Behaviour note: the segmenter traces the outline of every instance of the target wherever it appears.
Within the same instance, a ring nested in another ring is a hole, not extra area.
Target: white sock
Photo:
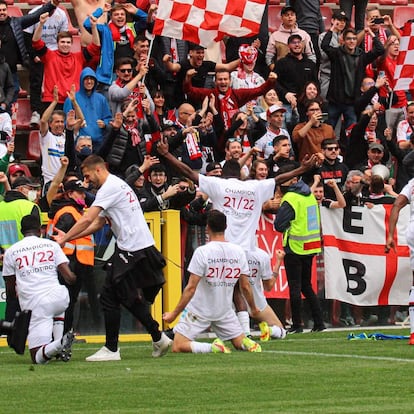
[[[240,324],[242,328],[244,333],[246,336],[250,335],[250,322],[249,315],[247,311],[241,311],[236,313]]]
[[[414,286],[412,286],[410,290],[409,301],[409,307],[410,327],[410,333],[413,334],[414,332]]]
[[[54,341],[50,343],[39,348],[36,354],[35,359],[36,359],[36,363],[40,364],[44,364],[46,363],[54,356],[62,350],[62,347],[61,338],[59,339]]]
[[[56,340],[61,339],[63,335],[64,325],[64,318],[56,317],[53,321],[53,327],[52,336],[54,340]]]
[[[282,328],[278,326],[275,325],[270,327],[270,331],[271,337],[276,338],[284,338],[286,335],[286,331]]]
[[[212,347],[210,343],[206,343],[202,342],[191,341],[190,344],[192,351],[192,353],[211,353],[212,351]]]

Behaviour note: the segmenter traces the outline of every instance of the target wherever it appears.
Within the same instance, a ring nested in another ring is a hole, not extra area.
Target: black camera
[[[384,24],[384,18],[374,18],[372,22],[375,24]]]

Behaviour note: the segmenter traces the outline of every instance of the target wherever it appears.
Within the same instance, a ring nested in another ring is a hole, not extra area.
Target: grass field
[[[295,334],[282,341],[271,341],[262,345],[263,351],[260,355],[234,351],[230,354],[169,354],[159,359],[152,359],[150,342],[121,343],[122,360],[118,362],[88,363],[83,360],[101,346],[96,344],[74,344],[73,359],[68,363],[52,362],[43,366],[30,365],[28,351],[23,357],[15,355],[9,348],[0,348],[1,413],[240,413],[408,413],[413,409],[414,347],[407,345],[407,340],[379,341],[367,340],[347,341],[347,331]],[[380,330],[395,335],[408,335],[408,330]]]

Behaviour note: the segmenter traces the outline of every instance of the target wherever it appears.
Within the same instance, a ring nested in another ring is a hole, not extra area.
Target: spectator
[[[44,66],[39,57],[33,49],[32,44],[32,37],[35,30],[39,23],[34,24],[24,30],[25,43],[30,56],[29,63],[30,107],[31,105],[32,115],[30,121],[31,127],[38,129],[40,125],[40,116],[44,109],[41,102]],[[48,25],[43,25],[41,39],[45,42],[45,46],[51,50],[57,50],[57,37],[59,33],[68,31],[68,18],[66,14],[61,8],[58,7],[49,12]],[[39,10],[42,6],[37,6],[29,11],[29,15]]]
[[[137,107],[137,114],[139,118],[142,118],[142,100],[149,97],[149,93],[142,81],[148,71],[148,67],[140,64],[138,73],[134,76],[133,71],[133,60],[130,58],[121,58],[115,62],[115,72],[117,76],[116,80],[113,82],[108,91],[109,102],[113,116],[118,112],[121,112],[121,105],[127,100],[136,99],[138,100]],[[154,108],[152,104],[151,108]]]
[[[269,158],[272,155],[274,148],[273,142],[276,136],[282,135],[288,138],[290,143],[290,137],[288,131],[282,128],[284,119],[284,115],[286,112],[286,108],[276,105],[271,105],[268,109],[265,115],[265,118],[267,121],[266,133],[260,138],[255,142],[254,146],[260,150],[262,154],[265,159]]]
[[[13,76],[9,66],[3,53],[1,48],[0,50],[0,117],[5,118],[3,114],[11,111],[10,105],[15,99],[15,86]],[[0,3],[0,16],[1,14],[1,1]],[[0,28],[1,26],[1,19],[0,21]],[[3,128],[0,129],[3,131]]]
[[[91,68],[87,67],[82,70],[80,77],[80,89],[75,95],[76,101],[83,114],[86,124],[79,129],[79,136],[91,136],[94,150],[96,152],[102,144],[105,129],[112,118],[112,115],[107,101],[103,95],[97,92],[96,93],[97,81],[96,74]],[[65,101],[63,109],[65,114],[74,107],[69,96]]]
[[[39,25],[34,32],[32,40],[32,44],[40,59],[44,65],[44,73],[43,96],[42,100],[46,106],[54,101],[53,90],[56,84],[59,92],[58,101],[60,109],[61,109],[66,98],[66,93],[72,88],[73,83],[76,89],[79,89],[80,75],[83,67],[91,63],[94,59],[99,60],[100,48],[100,41],[98,32],[96,28],[96,18],[91,17],[92,31],[92,43],[87,46],[87,48],[79,52],[71,52],[72,42],[72,35],[67,32],[59,32],[57,39],[57,50],[52,50],[47,47],[41,37],[43,28],[48,19],[48,14],[42,14],[40,18]]]
[[[383,45],[385,45],[388,37],[392,35],[399,39],[400,37],[400,32],[394,25],[390,16],[388,15],[381,16],[378,6],[374,5],[369,5],[366,10],[366,28],[370,29]],[[372,38],[368,33],[367,29],[366,29],[358,33],[358,44],[362,44],[363,50],[367,52],[372,50],[373,48]],[[365,70],[368,77],[375,78],[378,76],[377,65],[377,61],[368,64]]]
[[[343,208],[346,206],[346,202],[340,189],[335,179],[328,180],[325,185],[321,183],[321,178],[318,174],[314,176],[314,181],[311,187],[312,194],[314,195],[317,202],[319,206],[323,206],[327,208]],[[331,188],[335,196],[334,200],[326,198],[324,190],[325,187]]]
[[[369,144],[369,145],[367,153],[367,157],[360,165],[355,168],[357,168],[364,172],[368,169],[372,169],[374,165],[382,164],[382,162],[384,155],[384,147],[383,145],[376,142],[373,142]]]
[[[44,5],[34,13],[19,17],[9,16],[8,13],[8,9],[6,1],[2,0],[0,2],[0,36],[2,37],[0,46],[1,52],[4,55],[9,66],[14,80],[14,85],[15,89],[12,101],[13,103],[17,99],[20,86],[17,71],[17,65],[21,64],[28,68],[29,65],[29,55],[26,48],[24,40],[23,29],[31,26],[39,21],[41,15],[53,11],[58,5],[60,0],[54,0]]]
[[[305,83],[302,91],[297,98],[297,107],[299,115],[299,122],[304,122],[307,120],[306,113],[306,104],[312,100],[318,101],[321,108],[324,113],[327,113],[328,107],[326,103],[321,95],[319,85],[316,81],[309,81]]]
[[[278,95],[275,89],[271,88],[266,92],[263,96],[259,97],[257,106],[254,109],[255,114],[259,115],[260,114],[267,111],[267,110],[270,106],[275,105],[282,106],[283,102],[280,100]]]
[[[310,36],[307,32],[298,28],[295,9],[290,6],[286,6],[281,9],[281,15],[282,23],[278,30],[277,30],[270,35],[268,44],[266,50],[266,63],[271,71],[275,70],[275,65],[277,61],[284,57],[289,53],[288,40],[293,34],[298,35],[302,43],[302,49],[306,56],[314,62],[316,62],[316,57]]]
[[[414,102],[409,102],[406,108],[406,119],[401,121],[398,123],[396,136],[398,145],[400,149],[406,149],[410,148],[410,137],[414,130]]]
[[[286,56],[277,61],[275,68],[278,81],[278,94],[281,98],[287,111],[285,117],[285,122],[288,130],[292,130],[296,123],[298,115],[297,110],[297,98],[303,90],[306,83],[310,81],[318,82],[316,64],[303,53],[303,45],[301,36],[298,34],[292,34],[288,39],[287,43],[289,52]]]
[[[149,168],[147,180],[142,189],[136,192],[138,199],[144,212],[165,210],[168,209],[176,209],[178,210],[185,206],[194,199],[195,195],[194,183],[190,183],[185,180],[178,179],[169,185],[168,182],[167,171],[163,164],[155,164]]]
[[[134,53],[134,47],[133,47],[135,35],[134,31],[127,22],[127,14],[131,14],[133,21],[145,21],[149,15],[136,7],[131,3],[126,3],[122,4],[117,4],[111,8],[111,19],[108,25],[111,31],[113,41],[115,45],[114,57],[115,63],[118,59],[127,57],[132,58]]]
[[[347,29],[343,32],[344,46],[332,47],[330,43],[333,33],[335,29],[331,28],[322,41],[321,46],[331,61],[331,78],[327,95],[329,106],[328,110],[329,116],[329,124],[333,127],[335,127],[341,115],[343,115],[345,128],[356,122],[356,117],[354,107],[355,100],[359,95],[359,89],[365,73],[365,67],[384,53],[384,48],[380,41],[368,27],[368,31],[373,43],[373,49],[368,52],[365,52],[357,47],[357,36],[354,29]]]
[[[344,196],[346,203],[346,207],[345,212],[349,213],[351,206],[363,206],[365,203],[365,201],[369,194],[367,184],[364,180],[364,173],[359,170],[350,170],[347,176],[345,186]]]
[[[234,89],[230,87],[230,73],[224,70],[216,73],[215,89],[201,88],[192,87],[191,81],[196,72],[193,68],[188,71],[184,86],[184,90],[188,95],[190,99],[196,102],[202,102],[205,97],[213,94],[215,98],[215,107],[221,116],[226,129],[230,126],[231,119],[234,113],[241,107],[251,100],[254,99],[263,94],[268,90],[273,87],[276,80],[276,75],[272,72],[270,73],[267,81],[259,87],[247,89],[246,88],[234,90]]]
[[[320,4],[319,0],[291,0],[289,5],[293,7],[296,13],[298,27],[306,32],[310,36],[316,59],[317,68],[319,68],[320,58],[320,53],[318,41],[319,34],[325,31],[325,27],[322,15],[320,9]]]
[[[61,110],[55,109],[58,104],[59,96],[59,90],[55,85],[53,93],[53,100],[43,113],[40,122],[40,145],[42,157],[42,163],[41,167],[43,180],[45,190],[47,189],[47,185],[53,178],[60,167],[60,157],[64,156],[65,142],[65,135],[64,131],[65,127],[65,113]]]
[[[283,195],[282,202],[275,219],[274,224],[275,229],[284,234],[283,245],[285,252],[284,262],[289,288],[290,301],[292,316],[292,325],[287,333],[303,333],[302,316],[302,302],[301,293],[307,299],[310,306],[314,325],[312,331],[322,331],[326,329],[323,320],[321,308],[317,297],[312,288],[311,279],[313,257],[321,251],[320,220],[318,205],[309,187],[302,181],[294,177],[280,186]],[[292,164],[285,167],[278,172],[291,171],[296,167]]]
[[[161,129],[163,129],[165,121],[169,121],[173,124],[176,118],[174,109],[167,109],[166,101],[166,97],[163,90],[156,90],[152,95],[152,99],[154,103],[154,111],[153,115],[155,119],[160,126]]]
[[[240,65],[236,71],[231,72],[231,87],[234,89],[255,88],[263,84],[265,81],[262,76],[254,71],[258,55],[258,49],[260,46],[259,40],[251,45],[243,44],[239,47],[239,51]],[[253,99],[249,102],[256,106],[257,100]],[[241,110],[245,111],[247,107],[242,107]]]
[[[289,136],[285,135],[277,135],[273,140],[273,153],[266,159],[266,163],[269,173],[269,178],[274,178],[277,172],[283,165],[292,161],[291,152],[291,144]]]
[[[5,174],[9,167],[9,177],[13,174],[10,171],[11,170],[15,176],[14,179],[20,175],[24,175],[25,171],[23,173],[23,168],[17,164],[13,166],[9,166],[10,158],[14,151],[15,146],[13,141],[12,141],[5,144],[1,143],[2,148],[4,145],[5,152],[1,151],[0,156],[0,173]],[[0,193],[1,197],[4,194],[5,188],[2,182],[0,182]],[[7,176],[6,179],[7,182]]]
[[[293,140],[297,147],[298,151],[298,159],[302,160],[306,154],[312,154],[321,151],[321,144],[324,139],[331,138],[335,138],[335,134],[332,126],[324,122],[321,108],[319,102],[314,100],[310,100],[306,108],[306,113],[308,121],[297,124],[293,131],[292,136]]]
[[[163,60],[165,66],[168,71],[177,74],[177,78],[175,94],[175,106],[181,105],[184,101],[184,93],[188,93],[188,91],[183,89],[187,76],[188,70],[193,70],[190,82],[193,87],[198,88],[204,88],[208,86],[206,81],[210,72],[216,72],[225,71],[230,72],[237,68],[240,62],[239,59],[233,61],[225,64],[204,60],[205,49],[201,46],[193,43],[189,43],[188,48],[189,54],[189,58],[178,63],[172,63],[170,54],[164,55]],[[192,100],[189,102],[195,105],[200,104],[202,100],[196,100],[191,97],[188,97]]]
[[[61,285],[58,280],[58,270],[68,284],[76,282],[76,275],[69,269],[68,260],[56,242],[40,238],[41,228],[39,220],[29,215],[21,219],[21,228],[25,238],[12,246],[6,251],[4,258],[3,276],[5,277],[7,298],[17,300],[18,291],[18,300],[22,309],[31,309],[32,313],[28,336],[28,343],[33,363],[46,364],[60,352],[62,360],[68,361],[67,356],[70,352],[74,337],[73,333],[69,332],[63,336],[62,320],[66,308],[69,302],[69,296],[66,287]],[[30,273],[40,276],[43,283],[39,283],[39,278],[27,278]],[[28,260],[27,251],[30,251],[31,260]]]
[[[320,177],[320,181],[323,186],[324,194],[328,199],[337,200],[336,195],[337,197],[336,188],[331,183],[332,179],[336,183],[339,188],[343,188],[348,172],[348,167],[339,158],[339,153],[340,149],[338,141],[334,138],[332,139],[326,139],[322,141],[321,145],[324,161],[317,171],[317,175]]]
[[[319,45],[320,54],[319,78],[321,95],[323,99],[326,99],[331,75],[331,63],[328,56],[321,48],[321,43],[327,32],[324,32],[319,35],[318,45]],[[331,30],[332,34],[329,46],[334,47],[340,47],[340,37],[347,24],[348,20],[346,15],[344,11],[339,10],[337,11],[333,11],[332,15],[330,32]]]

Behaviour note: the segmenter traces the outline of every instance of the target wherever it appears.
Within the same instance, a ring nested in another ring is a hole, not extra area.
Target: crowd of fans
[[[56,215],[62,207],[72,206],[80,217],[93,198],[93,192],[82,187],[81,163],[91,154],[97,154],[107,162],[109,171],[125,180],[134,190],[145,212],[172,209],[180,210],[182,221],[183,269],[196,247],[206,242],[206,213],[211,207],[208,196],[200,192],[192,181],[177,174],[157,153],[156,144],[162,137],[168,139],[170,153],[201,174],[220,176],[225,161],[234,159],[240,162],[243,180],[259,180],[274,176],[286,163],[301,162],[307,154],[322,153],[323,164],[301,177],[312,189],[322,208],[337,208],[393,202],[395,196],[414,174],[411,160],[414,156],[414,103],[409,101],[412,91],[394,91],[394,73],[399,50],[400,31],[388,15],[381,16],[379,9],[372,4],[358,14],[355,28],[348,11],[333,10],[330,29],[324,32],[318,1],[295,1],[281,9],[281,26],[266,39],[246,38],[235,51],[229,38],[225,55],[239,58],[222,62],[220,44],[208,49],[190,42],[151,35],[156,6],[153,1],[139,0],[135,3],[105,4],[103,8],[95,8],[80,0],[73,2],[80,29],[82,51],[71,52],[73,37],[68,31],[67,15],[61,11],[56,0],[38,7],[23,17],[8,17],[6,2],[0,0],[0,172],[0,191],[6,204],[22,197],[36,204],[58,228],[67,231],[77,217],[69,211]],[[33,177],[24,163],[13,161],[14,143],[12,136],[11,107],[19,92],[18,63],[30,67],[30,99],[32,110],[31,126],[40,131],[41,177]],[[342,312],[330,315],[333,324],[369,323],[374,313],[384,322],[394,322],[394,313],[370,311],[363,315],[344,306]],[[276,190],[275,196],[263,205],[264,214],[277,214],[281,196]],[[94,286],[86,282],[95,321],[99,320]],[[311,6],[319,20],[318,28],[307,25],[306,8]],[[80,256],[74,259],[89,275],[93,262],[90,257]],[[71,291],[71,311],[81,288],[80,281]]]

